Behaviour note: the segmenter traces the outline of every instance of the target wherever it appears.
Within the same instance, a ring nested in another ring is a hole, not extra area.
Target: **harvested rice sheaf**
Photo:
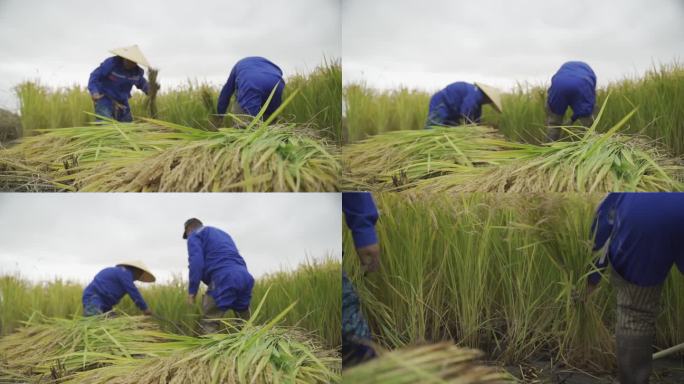
[[[104,384],[189,383],[224,383],[228,384],[247,383],[334,383],[340,381],[340,358],[333,352],[323,350],[307,336],[292,329],[278,328],[271,328],[267,326],[247,326],[242,329],[225,334],[213,334],[197,338],[191,337],[179,337],[174,343],[175,352],[161,356],[143,359],[130,359],[126,362],[80,373],[72,377],[68,383]],[[157,346],[151,345],[150,352]]]
[[[595,130],[596,124],[588,130],[574,136],[574,140],[539,145],[510,142],[497,137],[492,129],[481,127],[465,127],[443,128],[420,131],[404,131],[375,136],[362,142],[348,146],[343,151],[343,188],[427,192],[602,192],[619,190],[628,191],[672,191],[683,190],[682,178],[684,170],[681,159],[672,158],[659,149],[656,143],[637,136],[617,134],[630,115],[607,132],[599,134]]]
[[[0,339],[0,382],[61,383],[260,383],[335,383],[340,381],[341,360],[337,352],[323,348],[317,338],[297,328],[277,326],[294,306],[296,301],[264,324],[255,323],[267,297],[269,288],[247,323],[236,319],[223,319],[227,333],[213,334],[196,337],[162,332],[143,317],[118,316],[113,318],[102,316],[73,319],[51,319],[40,316],[38,325],[31,321],[20,331]]]
[[[332,147],[305,128],[291,124],[272,125],[264,123],[243,130],[230,128],[221,129],[217,132],[205,131],[148,118],[144,123],[108,125],[48,130],[41,134],[27,138],[14,147],[0,151],[0,188],[7,190],[20,190],[32,181],[35,189],[44,186],[48,189],[77,191],[336,191],[340,167]]]
[[[483,355],[477,350],[458,347],[448,341],[437,344],[410,347],[406,347],[382,354],[377,358],[343,371],[344,382],[363,384],[369,383],[384,384],[439,383],[480,384],[510,383],[514,382],[513,378],[508,374],[495,367],[490,367],[478,364],[475,360]]]
[[[86,370],[94,367],[113,364],[122,359],[141,355],[139,347],[145,343],[155,343],[161,340],[158,336],[148,332],[158,330],[157,326],[143,317],[132,317],[126,316],[111,318],[100,316],[71,320],[67,319],[50,318],[37,315],[28,322],[27,326],[10,335],[0,338],[0,382],[12,382],[18,378],[23,378],[32,382],[63,377],[80,370]]]

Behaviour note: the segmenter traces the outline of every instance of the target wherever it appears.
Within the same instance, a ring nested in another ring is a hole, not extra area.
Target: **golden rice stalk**
[[[499,368],[480,365],[474,361],[483,355],[481,351],[458,347],[449,341],[436,344],[408,347],[384,353],[374,359],[343,371],[343,382],[362,384],[392,384],[435,383],[482,384],[509,383],[514,382],[513,378]]]

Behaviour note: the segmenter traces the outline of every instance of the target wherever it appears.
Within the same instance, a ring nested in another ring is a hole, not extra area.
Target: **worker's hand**
[[[91,94],[92,101],[97,101],[104,97],[104,95],[100,93],[95,93]]]
[[[153,311],[152,313],[151,309],[147,308],[149,309],[145,309],[147,310],[143,311],[144,315],[148,316],[152,316],[153,315]]]
[[[195,301],[196,295],[189,294],[187,298],[187,303],[190,305],[194,305]]]
[[[379,260],[380,251],[379,244],[375,243],[364,247],[358,248],[356,250],[361,262],[362,267],[365,272],[377,272],[380,267],[380,258]]]

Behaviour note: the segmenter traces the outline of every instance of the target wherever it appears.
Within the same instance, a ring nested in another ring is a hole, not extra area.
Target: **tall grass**
[[[377,228],[381,250],[381,272],[363,277],[356,259],[351,257],[344,259],[344,265],[355,284],[376,341],[389,348],[418,343],[453,339],[460,345],[484,350],[491,357],[508,364],[546,359],[597,372],[610,370],[614,361],[612,335],[615,307],[611,286],[606,280],[588,300],[582,300],[593,259],[590,226],[595,208],[602,196],[595,194],[473,194],[414,196],[387,193],[374,195],[381,213]],[[667,347],[684,341],[684,319],[681,315],[684,304],[684,277],[673,272],[666,283],[662,312],[658,319],[657,347]],[[345,232],[344,251],[354,253],[350,234]]]
[[[601,133],[613,126],[636,107],[637,113],[626,128],[626,132],[644,134],[662,143],[675,155],[684,155],[684,109],[679,106],[684,96],[684,69],[678,62],[670,64],[664,64],[647,71],[641,78],[626,78],[597,90],[597,105],[601,105],[611,93],[602,124],[597,128]],[[423,129],[430,95],[426,92],[404,90],[379,92],[368,88],[361,84],[345,86],[346,117],[350,143],[378,133],[408,129]],[[503,113],[499,114],[487,107],[483,109],[483,124],[496,127],[509,139],[533,143],[541,143],[546,139],[545,118],[546,86],[533,86],[520,83],[514,91],[503,95]],[[569,120],[569,111],[565,120]]]
[[[297,302],[282,321],[284,325],[296,326],[313,334],[332,350],[340,345],[340,324],[339,313],[341,306],[340,289],[340,262],[330,258],[317,262],[305,262],[292,272],[281,272],[265,276],[257,281],[254,289],[252,303],[259,303],[265,296],[266,291],[270,286],[271,290],[263,306],[259,321],[267,321],[284,310],[293,302]],[[57,279],[51,282],[41,283],[32,283],[17,275],[0,275],[0,335],[6,335],[17,329],[21,323],[37,313],[50,317],[71,318],[82,314],[81,298],[83,290],[82,285]],[[195,335],[199,333],[200,303],[190,307],[186,302],[187,294],[187,281],[177,277],[168,283],[145,285],[140,287],[141,294],[155,315],[153,319],[164,331],[182,334]],[[116,308],[131,315],[141,314],[127,295]]]
[[[362,84],[353,84],[345,87],[344,91],[345,105],[345,136],[346,142],[355,142],[376,134],[398,130],[419,129],[423,128],[427,117],[430,95],[424,92],[405,88],[383,92],[371,89]]]
[[[297,89],[300,94],[283,110],[282,119],[299,124],[305,124],[318,131],[323,136],[335,142],[340,142],[341,127],[341,65],[339,59],[331,59],[324,62],[308,74],[295,74],[288,79],[283,98],[289,97]],[[55,88],[42,85],[38,80],[21,83],[15,87],[20,103],[21,122],[25,135],[31,135],[36,130],[41,129],[84,126],[94,121],[94,117],[85,112],[94,112],[93,103],[86,89],[77,85],[71,87]],[[157,117],[151,116],[146,96],[136,91],[130,101],[133,118],[152,117],[178,124],[198,128],[206,128],[209,124],[209,115],[216,113],[216,102],[221,85],[213,85],[196,81],[189,81],[184,85],[168,89],[163,86],[163,72],[159,80],[163,88],[156,95]]]

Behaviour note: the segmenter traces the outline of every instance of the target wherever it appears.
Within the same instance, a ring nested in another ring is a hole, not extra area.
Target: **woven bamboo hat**
[[[150,271],[148,267],[141,261],[126,261],[120,263],[116,265],[117,267],[122,266],[127,266],[137,268],[143,272],[140,278],[140,281],[147,282],[151,283],[156,281],[155,277]]]
[[[151,67],[148,61],[140,49],[137,45],[134,45],[126,47],[118,48],[110,50],[110,52],[118,56],[125,58],[145,67],[149,68]]]
[[[481,83],[475,82],[474,84],[491,100],[494,107],[498,112],[502,112],[501,94],[499,90],[493,87]]]

